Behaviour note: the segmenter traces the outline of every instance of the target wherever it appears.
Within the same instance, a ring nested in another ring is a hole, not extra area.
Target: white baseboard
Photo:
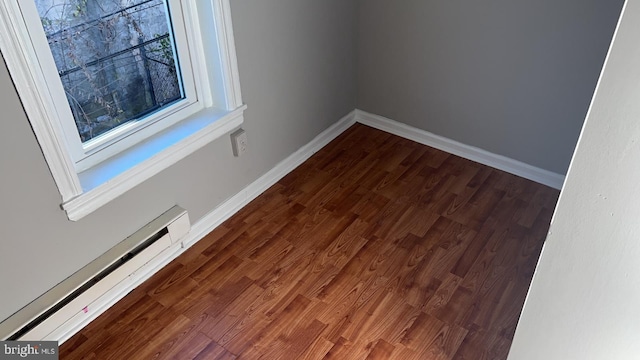
[[[59,326],[43,340],[57,341],[61,344],[71,337],[141,284],[175,259],[250,202],[293,170],[355,123],[355,111],[352,111],[314,139],[281,162],[265,174],[223,203],[192,225],[190,232],[178,243],[171,246],[157,256],[129,278],[107,292],[92,304],[85,313],[79,314],[67,320]]]
[[[306,145],[301,148],[278,164],[272,169],[248,186],[216,208],[193,226],[190,235],[191,238],[184,242],[186,246],[190,246],[195,242],[199,240],[210,232],[286,175],[296,168],[331,141],[341,134],[355,123],[355,110],[354,110],[319,135]]]
[[[556,189],[561,189],[565,176],[547,170],[541,169],[519,161],[478,148],[455,141],[381,116],[365,112],[366,111],[356,110],[355,121],[374,128],[411,140],[491,167],[552,187]]]
[[[470,146],[379,116],[358,110],[354,110],[319,135],[310,142],[288,157],[258,179],[230,198],[192,225],[190,232],[182,239],[181,243],[175,244],[164,251],[147,264],[141,271],[137,272],[126,281],[115,287],[98,299],[87,312],[67,320],[58,327],[46,340],[57,341],[61,344],[115,304],[130,292],[171,262],[250,202],[350,127],[357,122],[472,160],[556,188],[561,188],[564,176],[544,170]]]

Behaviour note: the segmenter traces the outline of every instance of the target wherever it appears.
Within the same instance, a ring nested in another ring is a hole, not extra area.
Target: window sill
[[[114,199],[216,139],[221,137],[243,124],[243,114],[246,104],[232,111],[225,111],[213,108],[204,109],[143,142],[89,169],[78,174],[82,190],[81,194],[63,203],[62,207],[70,220],[76,221],[91,213]]]

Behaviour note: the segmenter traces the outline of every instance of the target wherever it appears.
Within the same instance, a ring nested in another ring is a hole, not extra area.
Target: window
[[[45,70],[45,78],[57,104],[57,115],[60,120],[70,155],[79,171],[86,170],[125,148],[127,143],[135,143],[185,117],[185,111],[199,110],[192,69],[187,66],[180,68],[179,63],[191,64],[187,46],[186,29],[173,20],[171,14],[182,14],[182,9],[179,1],[147,0],[30,0],[19,3],[32,38],[45,36],[49,45],[34,48],[41,65]],[[129,136],[128,142],[121,141]]]
[[[33,128],[63,199],[62,205],[71,220],[77,220],[207,143],[241,125],[244,107],[241,100],[228,0],[10,0],[0,3],[0,47]]]

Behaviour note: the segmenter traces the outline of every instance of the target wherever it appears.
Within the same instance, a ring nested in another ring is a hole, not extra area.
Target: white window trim
[[[190,6],[185,6],[187,14],[183,14],[194,30],[199,28],[191,54],[194,71],[207,85],[202,88],[209,89],[199,96],[204,105],[205,109],[191,116],[150,139],[163,136],[180,137],[168,147],[156,151],[133,166],[113,172],[106,177],[102,176],[116,162],[128,157],[137,157],[136,151],[144,150],[145,142],[132,147],[120,154],[82,173],[78,172],[67,150],[63,129],[50,111],[55,106],[46,92],[46,82],[41,72],[33,70],[37,67],[35,54],[25,25],[20,16],[20,11],[16,2],[2,0],[0,4],[0,48],[29,120],[62,198],[62,206],[70,220],[75,221],[80,219],[210,142],[226,134],[243,123],[243,113],[246,108],[242,103],[229,0],[184,0]]]
[[[195,76],[194,68],[198,64],[191,60],[192,53],[191,49],[198,49],[199,32],[191,20],[188,10],[190,3],[179,0],[165,0],[164,4],[171,15],[171,33],[175,41],[175,52],[180,71],[181,86],[183,98],[148,115],[138,121],[128,122],[84,143],[80,138],[64,88],[57,73],[58,69],[51,52],[35,1],[31,0],[23,1],[14,0],[12,4],[19,4],[22,17],[28,31],[36,59],[47,83],[48,93],[42,95],[52,97],[55,107],[47,111],[56,115],[65,136],[68,151],[77,171],[81,172],[92,167],[139,142],[144,140],[204,108],[202,97],[209,90],[206,86],[206,82]]]

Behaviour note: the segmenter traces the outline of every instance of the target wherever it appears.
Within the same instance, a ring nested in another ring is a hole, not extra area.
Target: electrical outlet
[[[240,129],[231,134],[232,145],[233,151],[234,156],[238,157],[242,155],[247,151],[248,145],[248,141],[246,132],[242,129]]]

